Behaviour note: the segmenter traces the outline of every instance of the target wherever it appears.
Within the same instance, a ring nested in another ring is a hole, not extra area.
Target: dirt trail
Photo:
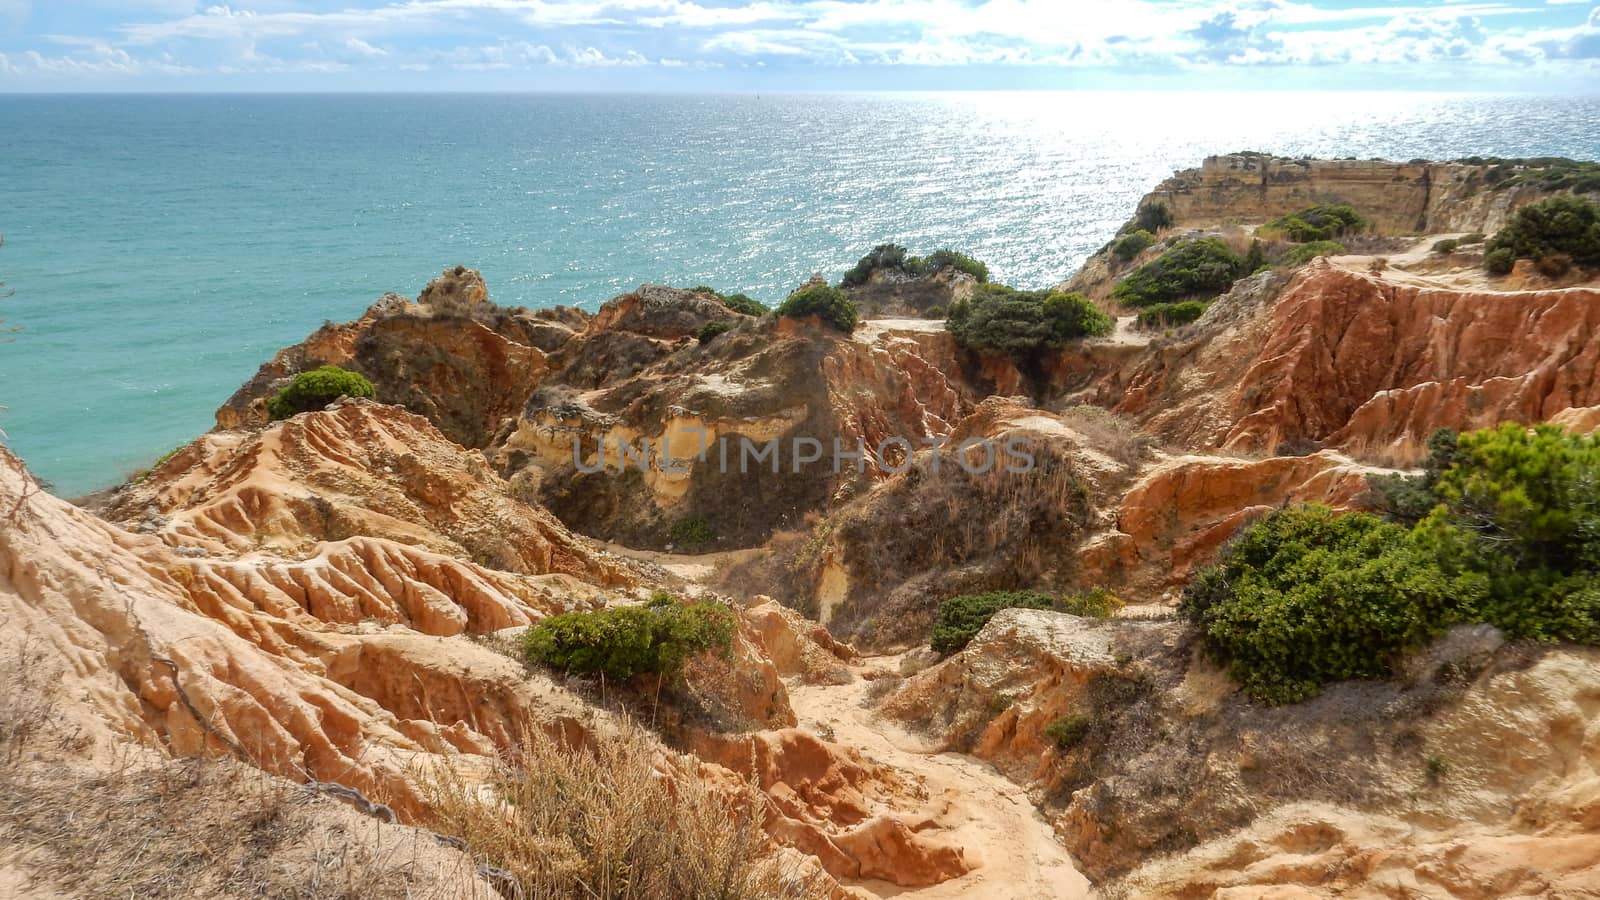
[[[834,742],[862,749],[869,757],[923,782],[940,826],[946,828],[949,839],[982,865],[965,876],[927,888],[903,888],[880,881],[847,882],[878,896],[923,900],[947,898],[984,898],[988,900],[1075,900],[1092,896],[1089,885],[1024,791],[980,760],[959,754],[937,752],[924,741],[876,715],[865,703],[871,681],[859,678],[846,685],[790,685],[790,700],[803,726],[828,725]],[[868,660],[867,668],[887,668],[878,660]]]

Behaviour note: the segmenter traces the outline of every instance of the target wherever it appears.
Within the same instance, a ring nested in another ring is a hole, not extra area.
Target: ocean
[[[0,350],[0,425],[6,443],[65,496],[106,487],[212,426],[212,411],[271,354],[329,320],[350,320],[387,290],[414,296],[434,273],[459,263],[482,269],[494,300],[506,305],[577,305],[589,309],[640,283],[705,284],[774,302],[816,271],[835,279],[872,245],[893,239],[919,253],[952,246],[987,261],[994,278],[1024,288],[1061,282],[1129,216],[1138,198],[1168,174],[1216,153],[1244,150],[1327,157],[1600,156],[1600,98],[1483,95],[1224,93],[1197,92],[658,96],[588,95],[0,96],[0,279],[14,295],[0,302],[0,319],[24,329]]]

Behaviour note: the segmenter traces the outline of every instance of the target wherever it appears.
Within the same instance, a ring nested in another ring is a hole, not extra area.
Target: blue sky
[[[1600,92],[1600,5],[1592,0],[1509,0],[1505,2],[1377,3],[1354,0],[599,0],[0,0],[0,91],[211,90],[753,90],[1092,88],[1303,88]]]

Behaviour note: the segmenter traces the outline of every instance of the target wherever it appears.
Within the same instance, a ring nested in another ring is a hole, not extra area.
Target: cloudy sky
[[[1301,88],[1600,91],[1600,5],[1592,0],[1509,0],[1505,2],[1377,3],[1366,0],[658,0],[231,0],[223,4],[185,0],[0,0],[0,91],[105,90],[770,90],[1013,88]]]

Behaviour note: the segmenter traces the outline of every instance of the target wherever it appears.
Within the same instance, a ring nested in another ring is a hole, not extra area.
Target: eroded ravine
[[[925,900],[978,897],[1006,900],[1073,900],[1092,896],[1088,881],[1076,868],[1072,859],[1023,790],[980,760],[952,752],[942,752],[875,713],[867,696],[874,680],[858,677],[844,685],[789,685],[790,700],[802,726],[830,730],[833,742],[858,749],[877,762],[893,768],[924,787],[937,824],[977,867],[965,876],[924,888],[904,888],[878,881],[845,882],[879,896]],[[859,676],[885,670],[880,660],[869,659],[854,673]]]

